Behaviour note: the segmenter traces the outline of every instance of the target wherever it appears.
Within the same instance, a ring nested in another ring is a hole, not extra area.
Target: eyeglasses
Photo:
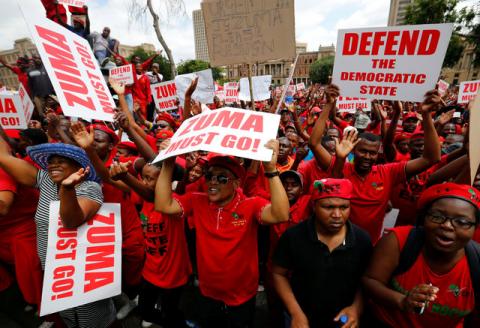
[[[453,227],[465,230],[467,230],[476,225],[476,222],[473,222],[466,218],[462,217],[450,217],[437,213],[430,213],[432,212],[428,213],[427,214],[431,222],[438,224],[442,224],[449,220]]]
[[[207,182],[210,182],[214,180],[218,183],[221,184],[226,184],[232,179],[224,175],[213,175],[212,173],[208,172],[205,174],[205,178]]]
[[[157,127],[163,129],[169,127],[169,125],[167,124],[157,124]]]

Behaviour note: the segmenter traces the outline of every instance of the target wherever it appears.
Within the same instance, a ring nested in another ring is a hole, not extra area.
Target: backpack
[[[398,265],[393,274],[396,275],[404,273],[411,268],[422,250],[425,238],[424,227],[414,227],[409,233],[405,245],[401,252]],[[480,310],[480,244],[472,240],[470,240],[465,247],[465,253],[469,267],[470,275],[474,292],[475,302],[475,308]]]

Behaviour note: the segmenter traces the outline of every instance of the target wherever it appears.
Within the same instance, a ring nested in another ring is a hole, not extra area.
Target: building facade
[[[453,85],[457,85],[464,81],[479,80],[480,78],[480,65],[476,67],[473,64],[475,57],[473,44],[467,44],[464,50],[460,59],[454,67],[450,68],[443,68],[441,75],[442,79],[449,83]]]
[[[306,86],[310,84],[310,77],[309,77],[311,65],[316,61],[320,59],[328,57],[335,56],[335,47],[333,44],[329,46],[319,46],[318,51],[306,52],[299,54],[299,56],[295,70],[293,80],[295,84],[303,82]]]
[[[130,57],[134,52],[137,48],[141,48],[148,53],[155,52],[156,50],[154,45],[149,43],[143,43],[141,44],[136,46],[124,45],[120,44],[118,50],[120,55],[126,58]]]
[[[202,61],[209,62],[209,58],[205,26],[202,11],[201,9],[192,11],[193,20],[195,51],[195,58]]]
[[[407,7],[412,3],[413,3],[413,0],[390,0],[390,7],[388,21],[388,26],[403,25],[404,25],[405,16]]]

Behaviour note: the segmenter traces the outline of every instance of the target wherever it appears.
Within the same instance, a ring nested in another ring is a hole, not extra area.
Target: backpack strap
[[[472,284],[474,290],[475,302],[475,307],[480,310],[480,244],[472,240],[465,245],[465,251],[469,267]]]
[[[413,227],[410,231],[404,246],[400,254],[399,263],[392,275],[393,276],[404,273],[410,269],[413,265],[418,257],[423,247],[425,237],[423,227]]]

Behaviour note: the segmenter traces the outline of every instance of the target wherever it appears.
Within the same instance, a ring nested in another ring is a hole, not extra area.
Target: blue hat
[[[67,144],[61,143],[46,143],[38,145],[35,146],[27,147],[27,153],[33,161],[39,165],[43,170],[47,170],[48,160],[52,155],[56,155],[71,159],[79,164],[83,168],[90,167],[90,173],[86,176],[86,180],[99,182],[100,180],[95,171],[85,151],[79,147]]]

